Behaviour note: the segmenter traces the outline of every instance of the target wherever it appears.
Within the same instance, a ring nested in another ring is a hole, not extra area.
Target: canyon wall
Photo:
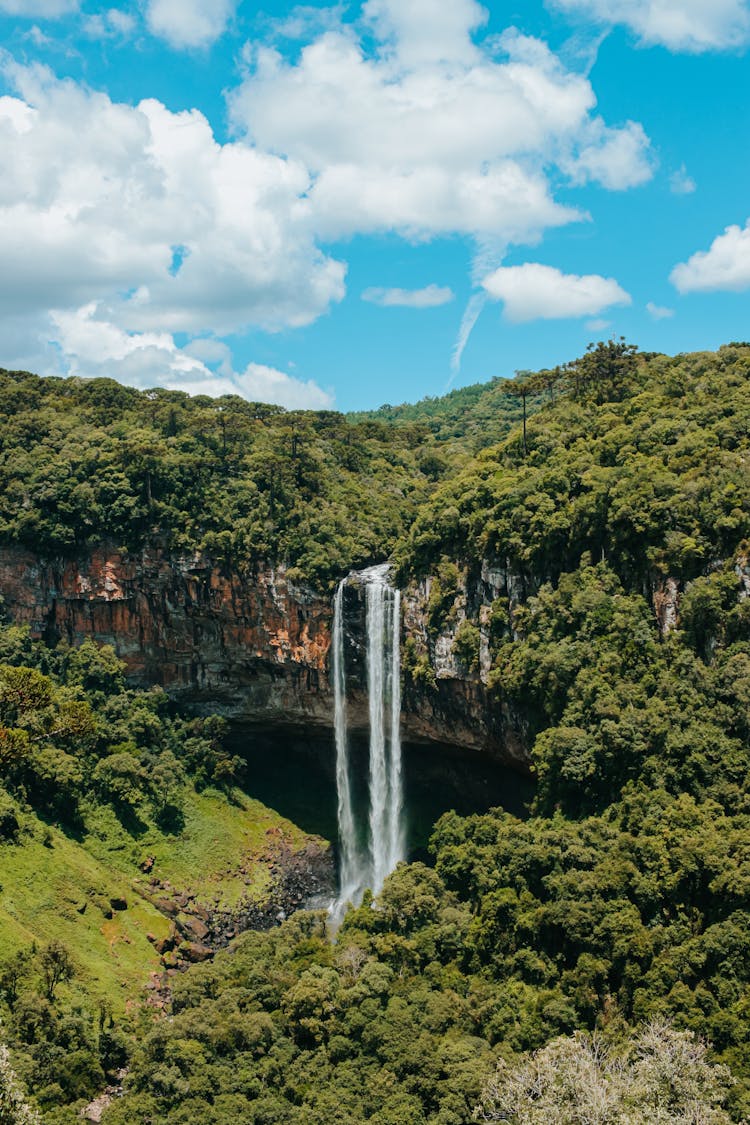
[[[112,645],[126,665],[128,675],[139,685],[159,684],[176,699],[195,710],[217,712],[234,721],[332,727],[333,699],[328,670],[333,608],[330,599],[287,579],[284,568],[262,567],[243,573],[201,555],[174,555],[154,548],[128,553],[103,546],[78,560],[43,560],[21,549],[3,548],[0,552],[0,591],[7,621],[28,625],[35,636],[77,644],[87,638]],[[408,590],[404,600],[406,633],[432,646],[438,670],[433,683],[404,686],[403,739],[456,745],[483,752],[523,767],[526,760],[523,733],[499,704],[491,704],[486,687],[486,667],[472,675],[450,656],[451,635],[428,639],[424,613],[430,584]],[[364,660],[364,606],[360,590],[354,585],[347,589],[347,658],[353,668],[349,715],[353,728],[367,726]]]
[[[35,636],[78,644],[86,638],[112,645],[126,665],[128,676],[140,686],[158,684],[174,695],[214,704],[224,714],[241,716],[288,717],[325,723],[329,707],[326,669],[329,644],[330,606],[309,591],[286,582],[283,570],[262,569],[244,576],[199,555],[175,556],[152,548],[127,554],[102,547],[77,560],[40,560],[29,553],[5,548],[0,553],[0,593],[8,621],[28,625]]]
[[[333,727],[333,695],[329,677],[332,599],[287,578],[284,566],[239,571],[200,554],[178,555],[154,548],[126,553],[105,545],[80,558],[43,560],[25,550],[5,547],[0,550],[0,592],[7,621],[28,625],[35,636],[77,644],[87,638],[112,645],[127,667],[128,676],[140,686],[160,685],[184,706],[200,712],[217,712],[236,722]],[[500,760],[527,769],[529,740],[520,717],[489,691],[491,606],[502,603],[512,629],[514,609],[536,591],[524,589],[518,577],[497,564],[485,563],[478,575],[460,574],[458,588],[436,631],[428,622],[432,577],[403,590],[403,639],[427,661],[428,676],[419,678],[405,660],[403,703],[403,739],[450,744],[490,754]],[[364,591],[354,580],[346,589],[346,657],[349,670],[349,722],[355,728],[367,727],[364,609]],[[664,635],[677,625],[681,590],[675,578],[661,578],[651,591],[653,610]],[[477,664],[469,669],[457,653],[456,637],[464,620],[478,622],[479,643]],[[746,558],[737,567],[739,579],[750,587]]]

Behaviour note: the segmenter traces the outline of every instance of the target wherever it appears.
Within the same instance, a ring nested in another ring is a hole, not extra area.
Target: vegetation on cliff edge
[[[686,356],[642,356],[623,342],[609,341],[564,368],[520,378],[505,396],[520,424],[486,445],[475,421],[500,390],[468,394],[464,429],[455,402],[430,402],[351,422],[338,415],[288,415],[270,408],[128,391],[108,382],[43,384],[29,376],[6,375],[4,539],[55,551],[80,549],[102,533],[132,548],[156,535],[172,546],[201,546],[237,563],[271,555],[320,585],[360,562],[394,552],[403,581],[430,578],[426,636],[410,640],[404,666],[430,692],[437,639],[453,636],[466,676],[484,678],[493,707],[512,709],[528,743],[537,782],[531,817],[524,822],[500,810],[466,818],[447,812],[434,828],[434,866],[402,865],[391,875],[378,899],[349,912],[333,945],[320,915],[300,913],[272,932],[244,934],[229,951],[174,978],[172,1020],[156,1019],[130,1054],[126,1094],[106,1111],[109,1123],[282,1123],[313,1125],[465,1125],[474,1112],[507,1112],[492,1096],[498,1073],[512,1076],[518,1098],[509,1111],[519,1123],[539,1119],[523,1100],[527,1076],[553,1064],[552,1086],[586,1060],[580,1045],[600,1041],[602,1066],[643,1063],[648,1028],[664,1028],[656,1060],[676,1059],[666,1087],[651,1086],[632,1121],[742,1120],[750,1116],[750,581],[750,346]],[[114,704],[86,684],[84,667],[112,657],[39,650],[24,670],[28,642],[14,633],[0,654],[0,702],[3,706],[7,849],[28,817],[61,817],[60,797],[84,822],[92,805],[152,821],[181,815],[167,777],[200,772],[204,749],[191,764],[184,747],[205,735],[159,713],[158,695],[135,696],[118,683]],[[101,1059],[82,1044],[92,1019],[54,1014],[59,1058]],[[38,1064],[35,1034],[14,1012],[7,1018],[22,1079]],[[685,1109],[684,1051],[706,1070],[703,1101]],[[660,630],[653,604],[669,580],[679,604],[669,630]],[[41,1096],[49,1122],[73,1121],[68,1093]],[[483,566],[504,576],[503,592],[487,605]],[[153,720],[162,732],[158,755],[151,754]],[[34,961],[28,975],[39,989],[44,967]]]

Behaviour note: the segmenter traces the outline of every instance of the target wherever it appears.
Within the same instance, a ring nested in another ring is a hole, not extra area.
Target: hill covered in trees
[[[354,426],[338,413],[289,412],[231,397],[216,400],[170,391],[138,392],[109,380],[44,380],[21,373],[0,375],[0,443],[3,481],[0,498],[0,540],[19,543],[45,555],[72,554],[104,538],[130,550],[153,540],[176,550],[203,549],[226,561],[283,560],[311,579],[323,582],[347,567],[390,548],[415,512],[428,487],[428,478],[417,470],[413,450],[424,432],[418,427],[396,432],[376,422]]]
[[[505,436],[521,413],[520,401],[507,393],[504,379],[463,389],[418,405],[347,416],[334,412],[289,411],[227,395],[218,399],[159,389],[142,393],[109,380],[57,379],[0,370],[0,541],[18,543],[46,555],[74,553],[106,538],[128,549],[155,540],[177,550],[203,549],[229,562],[282,561],[323,586],[343,572],[389,554],[439,480],[454,471],[475,448]]]
[[[224,721],[215,717],[187,718],[175,714],[163,690],[135,691],[125,684],[122,664],[111,649],[87,642],[75,649],[63,644],[53,649],[29,638],[28,629],[0,627],[0,1039],[12,1046],[16,1070],[49,1121],[78,1119],[75,1111],[64,1109],[98,1094],[126,1062],[138,1032],[163,1009],[164,978],[209,955],[246,912],[261,920],[282,906],[273,876],[281,858],[306,846],[302,832],[241,792],[244,763],[223,748]],[[13,1125],[11,1079],[5,1089],[0,1054],[0,1121]]]
[[[404,588],[429,579],[429,634],[404,651],[405,673],[429,692],[436,661],[435,638],[450,634],[467,679],[484,676],[494,707],[512,707],[523,725],[536,787],[530,816],[445,814],[434,828],[431,865],[402,865],[391,875],[378,899],[349,912],[334,943],[320,914],[299,914],[268,933],[246,933],[225,953],[174,978],[171,1019],[123,1018],[115,1059],[90,1046],[94,1078],[46,1095],[34,1086],[38,1030],[29,1029],[31,1003],[3,972],[4,1016],[17,1073],[40,1096],[49,1122],[75,1121],[74,1097],[90,1094],[105,1070],[127,1063],[126,1093],[107,1110],[104,1122],[303,1122],[307,1125],[465,1125],[474,1111],[521,1122],[539,1120],[527,1106],[530,1073],[560,1089],[588,1058],[582,1032],[601,1036],[600,1065],[633,1068],[632,1099],[645,1072],[653,1077],[631,1121],[742,1121],[750,1114],[750,345],[680,356],[645,355],[612,340],[564,367],[365,417],[288,413],[235,400],[190,399],[172,392],[137,393],[109,382],[46,381],[11,373],[3,375],[1,540],[46,552],[77,552],[104,535],[127,547],[146,542],[201,548],[242,567],[259,557],[283,560],[321,590],[354,566],[392,555]],[[61,786],[45,782],[45,757],[64,773],[71,807],[110,806],[128,780],[100,764],[128,752],[137,764],[143,816],[158,829],[157,765],[182,773],[178,788],[187,802],[204,757],[184,758],[194,733],[147,701],[128,696],[115,668],[109,689],[87,687],[85,667],[111,658],[31,647],[15,634],[1,676],[5,746],[0,757],[7,816],[2,868],[23,867],[24,824],[46,815]],[[71,984],[61,981],[45,1005],[64,1053],[76,1052]],[[483,607],[471,595],[487,566],[511,576],[508,594]],[[46,676],[43,705],[19,717],[12,684]],[[141,744],[130,730],[144,706],[157,716]],[[685,1078],[694,1065],[729,1067],[708,1071],[698,1092]],[[496,1092],[502,1077],[518,1096],[508,1109]],[[712,1041],[708,1060],[685,1032]],[[76,1017],[98,1044],[90,1013]],[[43,967],[33,964],[26,981],[44,981]],[[116,726],[102,743],[101,713]],[[666,589],[671,613],[655,614]],[[60,850],[75,827],[61,825]]]

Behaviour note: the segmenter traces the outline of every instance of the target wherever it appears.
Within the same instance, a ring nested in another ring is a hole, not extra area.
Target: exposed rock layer
[[[81,559],[42,561],[25,552],[4,550],[0,556],[0,591],[9,619],[30,625],[33,634],[77,644],[88,637],[112,645],[126,664],[129,676],[141,684],[160,684],[173,693],[213,702],[225,713],[243,715],[296,716],[324,722],[327,712],[326,664],[329,642],[329,606],[312,593],[287,583],[283,571],[262,570],[246,577],[198,556],[172,556],[154,549],[128,555],[102,548]]]
[[[178,556],[152,547],[131,554],[104,546],[80,558],[43,560],[24,550],[5,547],[0,552],[0,594],[9,620],[29,625],[34,635],[77,644],[87,638],[112,645],[125,662],[129,676],[140,685],[160,684],[186,707],[219,713],[239,722],[333,726],[333,692],[329,680],[332,607],[330,598],[288,579],[284,567],[260,567],[242,572],[199,554]],[[481,751],[524,769],[528,762],[528,740],[521,719],[488,691],[490,606],[502,602],[512,630],[515,608],[536,590],[526,589],[520,578],[497,563],[485,562],[476,575],[462,574],[455,600],[437,635],[428,628],[430,577],[404,591],[404,635],[414,639],[418,651],[428,654],[434,682],[405,681],[403,700],[403,736],[410,741],[432,741]],[[346,589],[346,648],[349,721],[353,727],[367,727],[364,593],[355,576]],[[675,577],[658,578],[650,591],[654,612],[663,635],[677,626],[682,589]],[[470,671],[456,655],[454,640],[464,619],[480,623],[478,666]],[[735,561],[742,596],[750,594],[750,568],[744,555]]]
[[[178,556],[152,548],[128,554],[103,547],[77,560],[41,560],[28,552],[6,548],[0,554],[0,591],[9,620],[30,626],[33,634],[77,644],[87,638],[112,645],[126,664],[129,676],[140,685],[158,684],[192,708],[216,711],[233,720],[332,725],[333,702],[329,671],[332,607],[329,599],[287,579],[284,568],[262,568],[242,573],[200,555]],[[431,687],[412,686],[406,694],[403,718],[404,738],[466,746],[522,766],[526,758],[522,734],[502,707],[491,705],[482,673],[471,675],[450,657],[449,635],[441,642],[447,657],[438,661],[437,680]],[[354,668],[348,718],[354,727],[367,724],[363,659],[364,625],[361,591],[354,585],[348,593],[348,652]],[[426,637],[425,610],[428,587],[414,589],[405,603],[405,628]]]

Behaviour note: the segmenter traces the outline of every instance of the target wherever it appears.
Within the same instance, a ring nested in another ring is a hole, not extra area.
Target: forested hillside
[[[558,399],[529,419],[525,434],[516,429],[503,442],[482,451],[439,489],[421,509],[401,557],[409,571],[428,569],[440,555],[473,563],[485,557],[506,560],[531,589],[577,566],[586,551],[594,561],[607,560],[625,583],[645,590],[658,574],[690,580],[729,556],[748,533],[748,458],[750,346],[741,345],[685,356],[640,356],[625,345],[608,344],[592,350],[570,367],[521,381],[531,393],[546,384]]]
[[[12,1047],[17,1073],[51,1122],[78,1119],[63,1107],[90,1100],[124,1067],[140,1027],[149,1027],[164,1005],[164,986],[168,976],[209,955],[240,916],[256,903],[260,920],[269,895],[280,906],[273,874],[280,859],[306,845],[302,832],[240,791],[244,763],[223,749],[223,719],[176,717],[163,690],[135,691],[125,686],[122,664],[110,648],[93,645],[48,647],[29,638],[28,629],[0,627],[0,1039]],[[6,1085],[0,1072],[0,1121],[13,1124]]]
[[[67,982],[44,1000],[56,1043],[84,1053],[97,1080],[116,1063],[128,1066],[125,1094],[106,1111],[104,1123],[296,1123],[307,1125],[465,1125],[480,1104],[486,1119],[536,1123],[528,1069],[547,1067],[561,1090],[588,1048],[576,1031],[601,1034],[598,1060],[634,1076],[609,1120],[721,1123],[750,1115],[750,345],[674,357],[642,354],[611,340],[564,367],[365,417],[285,413],[232,400],[191,399],[171,392],[137,393],[108,382],[44,381],[16,373],[3,376],[1,539],[45,552],[75,552],[103,535],[127,546],[150,540],[200,548],[242,565],[262,556],[286,560],[322,590],[353,566],[391,555],[405,590],[429,577],[429,634],[404,650],[405,675],[427,693],[435,679],[436,638],[449,634],[468,681],[484,675],[493,707],[512,709],[524,730],[536,790],[529,817],[445,814],[434,828],[431,865],[400,865],[378,898],[350,911],[333,943],[321,914],[298,914],[271,932],[245,934],[225,953],[174,978],[171,1019],[152,1018],[117,1039],[116,1058],[73,1038]],[[27,841],[59,817],[56,800],[84,819],[116,806],[124,824],[129,803],[156,832],[205,784],[231,789],[241,778],[217,746],[195,749],[206,734],[161,711],[158,697],[130,695],[110,654],[35,648],[14,632],[0,667],[3,868],[22,864]],[[45,1070],[46,1094],[34,1077],[40,1036],[7,958],[0,979],[17,1072],[44,1104],[46,1122],[74,1122],[73,1098],[90,1093],[96,1081],[54,1078]],[[511,576],[508,595],[482,607],[470,593],[488,565]],[[61,843],[78,832],[74,816],[60,821]],[[27,961],[27,981],[45,981],[43,966]],[[684,1031],[712,1042],[708,1056]],[[669,589],[670,613],[655,613]]]
[[[496,377],[489,382],[474,384],[450,391],[443,396],[425,398],[414,404],[384,405],[376,410],[352,413],[349,417],[353,422],[382,421],[398,427],[407,427],[416,423],[424,425],[439,444],[476,451],[501,440],[522,417],[523,409],[520,393],[512,393],[525,384],[529,373],[520,372],[512,379]],[[543,387],[539,384],[531,387],[527,408],[529,413],[538,408],[543,400]]]
[[[322,585],[349,567],[389,552],[430,488],[430,477],[419,470],[416,453],[427,430],[417,424],[397,431],[375,421],[353,425],[340,413],[291,412],[229,396],[217,400],[165,390],[138,392],[109,380],[42,379],[23,373],[0,373],[0,541],[19,543],[47,555],[72,554],[106,538],[128,549],[154,541],[176,550],[204,549],[221,559],[245,565],[259,559],[282,560]]]

